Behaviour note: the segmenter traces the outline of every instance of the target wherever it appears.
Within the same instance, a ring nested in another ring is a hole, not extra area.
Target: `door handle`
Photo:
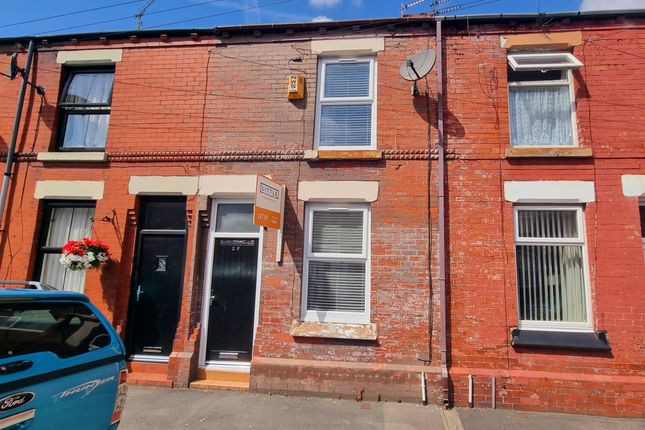
[[[32,367],[33,362],[28,360],[22,360],[20,361],[13,362],[0,365],[0,375],[6,375],[26,370]]]
[[[211,295],[210,298],[210,306],[212,306],[214,304],[219,305],[219,295]]]
[[[140,298],[140,295],[145,292],[142,290],[140,284],[137,289],[136,296],[136,301],[138,302]]]

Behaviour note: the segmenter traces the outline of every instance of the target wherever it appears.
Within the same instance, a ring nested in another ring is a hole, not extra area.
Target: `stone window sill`
[[[305,160],[311,161],[330,160],[381,160],[383,157],[383,150],[306,150],[304,156]]]
[[[506,148],[506,158],[524,158],[547,157],[592,157],[593,153],[591,148],[574,147],[570,148],[558,147],[554,148],[544,147],[534,148],[522,147]]]
[[[334,339],[347,339],[373,341],[377,339],[377,328],[375,323],[367,324],[324,323],[293,320],[291,325],[290,334],[295,337],[331,338]]]
[[[600,351],[610,351],[611,348],[608,342],[606,331],[584,332],[568,332],[550,331],[528,330],[513,329],[511,332],[512,346],[517,347],[539,348],[550,349],[564,349],[577,350]]]
[[[103,152],[39,152],[37,155],[37,160],[44,162],[103,162],[107,161],[107,153]]]

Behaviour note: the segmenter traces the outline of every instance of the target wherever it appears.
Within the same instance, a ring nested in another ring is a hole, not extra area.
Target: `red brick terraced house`
[[[68,35],[0,40],[2,69],[8,68],[13,54],[33,85],[28,85],[13,149],[13,124],[23,79],[0,79],[0,144],[11,173],[2,224],[0,273],[3,279],[36,279],[66,290],[82,291],[109,316],[128,346],[131,383],[181,387],[247,389],[256,391],[420,402],[426,395],[431,403],[622,416],[645,416],[645,80],[645,13],[627,12],[453,17],[410,16],[390,19]],[[282,231],[253,224],[254,193],[258,174],[286,186]],[[69,271],[59,262],[64,242],[85,237],[102,240],[111,247],[111,260],[98,270]]]

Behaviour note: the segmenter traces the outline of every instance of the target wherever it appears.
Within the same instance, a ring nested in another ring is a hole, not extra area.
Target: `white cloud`
[[[309,20],[311,15],[307,15],[291,13],[268,9],[264,9],[263,14],[272,18],[272,19],[276,19],[282,22],[303,22]]]
[[[610,2],[606,0],[582,0],[580,7],[580,10],[614,10],[643,9],[645,5],[642,0],[613,0]]]
[[[342,1],[340,0],[309,0],[309,5],[313,7],[318,8],[332,7],[337,5]]]
[[[311,22],[327,22],[332,21],[332,19],[326,16],[322,15],[318,15],[311,20]]]

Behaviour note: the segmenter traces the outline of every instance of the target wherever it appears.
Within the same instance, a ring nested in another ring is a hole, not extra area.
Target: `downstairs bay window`
[[[369,231],[370,217],[369,206],[364,204],[324,204],[314,203],[307,205],[305,222],[306,226],[305,243],[302,306],[302,320],[307,321],[338,323],[353,323],[364,324],[369,323],[369,286],[370,282],[369,269]]]
[[[519,329],[529,330],[592,331],[590,296],[587,275],[587,268],[583,214],[582,208],[577,206],[515,206],[515,232],[519,322]]]

